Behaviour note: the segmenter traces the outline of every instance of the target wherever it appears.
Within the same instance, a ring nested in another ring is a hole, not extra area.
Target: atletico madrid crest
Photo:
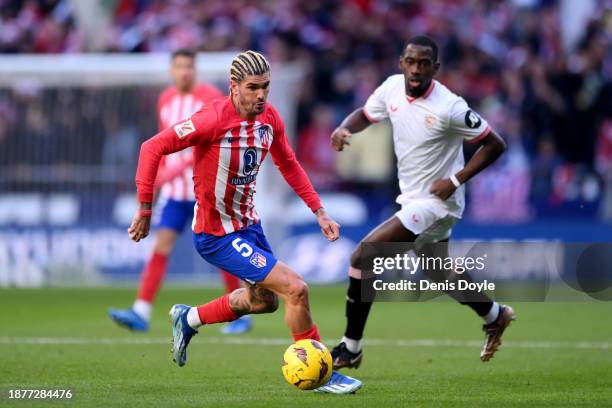
[[[251,256],[250,261],[250,263],[256,267],[258,268],[262,268],[266,266],[267,265],[267,261],[266,257],[258,252],[256,252]]]
[[[262,146],[267,147],[269,146],[270,142],[270,130],[269,125],[263,125],[256,129],[257,136],[261,142]]]

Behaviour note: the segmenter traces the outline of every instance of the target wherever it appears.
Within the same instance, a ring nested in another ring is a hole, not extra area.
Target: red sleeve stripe
[[[469,144],[473,144],[479,142],[490,134],[492,130],[490,126],[487,126],[483,132],[480,135],[473,139],[468,141]]]
[[[364,115],[367,119],[369,122],[374,123],[378,123],[379,121],[372,118],[367,112],[365,107],[363,107],[362,111]]]

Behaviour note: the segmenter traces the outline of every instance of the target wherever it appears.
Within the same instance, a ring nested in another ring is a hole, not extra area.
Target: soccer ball
[[[303,390],[311,390],[319,387],[327,382],[331,376],[332,370],[332,357],[328,349],[321,343],[315,340],[309,339],[300,340],[288,347],[283,356],[282,372],[287,382]]]

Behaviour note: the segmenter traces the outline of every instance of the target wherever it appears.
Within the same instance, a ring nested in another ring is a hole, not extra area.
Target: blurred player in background
[[[465,101],[433,78],[439,68],[437,43],[425,36],[417,36],[409,40],[400,59],[401,74],[390,76],[368,99],[364,107],[351,113],[331,135],[332,146],[338,151],[342,151],[352,133],[361,131],[373,123],[389,118],[392,126],[395,153],[398,161],[398,176],[401,193],[396,201],[403,207],[395,215],[374,229],[363,239],[361,243],[411,242],[429,252],[424,255],[446,258],[448,254],[447,242],[453,225],[461,218],[464,208],[464,184],[496,160],[505,150],[505,143],[478,114],[472,111]],[[350,280],[346,304],[347,327],[340,344],[332,350],[334,368],[359,367],[362,360],[362,336],[371,306],[371,299],[361,298],[372,286],[373,277],[362,275],[361,245],[351,255],[349,274]],[[485,343],[479,358],[485,363],[492,357],[501,343],[501,335],[515,317],[513,308],[495,303],[484,293],[457,290],[447,292],[451,297],[473,309],[484,321]],[[436,282],[455,281],[459,275],[432,270],[424,270],[428,277]],[[464,168],[463,141],[478,144],[479,148]],[[460,276],[462,280],[470,280],[466,273]],[[441,242],[437,246],[426,244]]]
[[[155,215],[156,227],[155,241],[152,255],[142,274],[137,297],[131,309],[124,310],[110,309],[109,316],[118,324],[135,331],[147,331],[150,320],[153,302],[160,287],[166,271],[169,257],[174,249],[178,234],[182,233],[186,224],[192,221],[195,202],[194,188],[192,179],[193,157],[192,149],[187,149],[164,157],[156,181],[156,186],[161,187]],[[224,95],[216,88],[204,83],[197,83],[196,56],[193,51],[181,49],[172,53],[170,71],[174,85],[166,89],[158,98],[158,115],[160,131],[189,117],[204,105]],[[223,327],[221,331],[228,334],[242,333],[250,330],[252,325],[251,318],[246,316]],[[228,294],[240,287],[240,279],[222,270],[220,270]]]
[[[238,289],[201,306],[193,307],[177,304],[170,310],[173,332],[173,358],[180,367],[187,361],[186,348],[200,326],[237,320],[240,316],[255,313],[271,313],[278,309],[278,297],[285,301],[285,321],[295,340],[308,339],[320,340],[319,332],[311,317],[307,286],[302,277],[274,256],[265,236],[254,203],[256,180],[259,169],[268,152],[286,181],[314,213],[324,235],[330,242],[339,238],[339,225],[327,215],[316,192],[288,142],[283,121],[274,107],[266,102],[270,88],[270,67],[264,56],[251,50],[240,54],[232,61],[230,72],[230,96],[214,100],[187,120],[162,131],[142,145],[136,179],[140,208],[127,232],[135,242],[148,236],[155,178],[160,160],[164,156],[194,146],[194,176],[196,203],[195,218],[192,226],[196,250],[207,261],[250,283],[250,287]],[[354,392],[361,387],[361,381],[333,372],[330,381],[317,390],[324,392],[342,394]]]

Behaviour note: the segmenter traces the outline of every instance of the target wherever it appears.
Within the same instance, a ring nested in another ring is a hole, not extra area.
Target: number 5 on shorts
[[[248,257],[253,253],[253,249],[252,248],[248,243],[244,242],[241,243],[242,239],[243,238],[237,238],[232,241],[232,245],[237,252],[244,257]]]

